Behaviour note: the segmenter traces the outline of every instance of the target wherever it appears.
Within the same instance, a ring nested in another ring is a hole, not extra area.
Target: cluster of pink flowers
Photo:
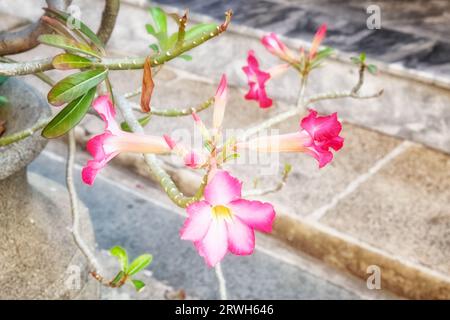
[[[87,185],[92,185],[97,174],[112,158],[122,152],[149,153],[160,154],[173,152],[182,158],[186,166],[195,169],[204,168],[209,170],[208,181],[204,191],[203,199],[189,205],[186,209],[188,216],[180,232],[181,239],[191,241],[209,266],[214,266],[221,261],[228,251],[236,255],[250,255],[255,249],[255,230],[263,232],[271,232],[276,212],[271,204],[242,198],[242,183],[220,167],[222,162],[216,156],[217,152],[209,153],[202,150],[191,150],[177,143],[168,134],[161,137],[127,132],[120,129],[115,119],[115,109],[108,96],[99,96],[92,105],[105,122],[105,132],[90,139],[86,147],[94,159],[88,161],[82,172],[82,179]],[[253,150],[257,152],[297,152],[309,154],[317,160],[321,169],[333,159],[332,149],[337,151],[343,147],[343,138],[339,136],[342,126],[335,113],[327,116],[319,116],[315,110],[310,110],[308,115],[300,121],[299,131],[280,135],[260,137],[247,141],[236,142],[234,147],[237,152],[243,149]],[[290,63],[298,58],[272,33],[261,40],[269,51],[288,62],[277,66],[267,71],[261,71],[253,51],[248,52],[248,65],[243,68],[248,77],[249,91],[245,97],[258,101],[261,108],[272,106],[272,101],[265,92],[265,83],[276,75],[286,71]],[[213,128],[209,131],[196,113],[192,114],[197,126],[205,139],[217,138],[222,126],[228,94],[227,79],[223,75],[215,96],[213,120]],[[319,30],[309,54],[310,59],[314,59],[319,45],[325,33],[324,27]]]
[[[302,59],[312,62],[316,57],[319,48],[326,34],[326,25],[322,25],[317,31],[314,37],[311,47],[307,56],[304,55],[303,48],[301,48],[300,53],[297,55],[286,46],[278,37],[274,32],[262,37],[261,41],[265,48],[272,54],[284,61],[285,63],[275,66],[266,71],[261,70],[257,59],[253,50],[248,51],[247,65],[242,68],[247,77],[249,88],[249,92],[245,95],[245,99],[258,101],[260,108],[267,108],[272,106],[273,102],[268,96],[265,88],[268,81],[281,75],[289,69],[290,65],[294,65],[300,63]]]

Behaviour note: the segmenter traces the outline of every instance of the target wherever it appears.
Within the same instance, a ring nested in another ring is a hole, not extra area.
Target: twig
[[[269,128],[303,112],[303,109],[312,103],[323,100],[327,100],[343,98],[368,99],[379,97],[383,94],[383,89],[375,93],[364,95],[358,93],[364,81],[364,75],[365,67],[360,67],[358,81],[354,87],[350,91],[334,92],[324,93],[313,96],[305,100],[303,97],[306,81],[302,81],[297,107],[295,108],[280,114],[256,126],[247,129],[241,137],[242,141],[262,130]]]
[[[5,32],[0,33],[0,55],[14,54],[22,52],[27,51],[39,45],[37,39],[40,35],[51,31],[46,24],[39,20],[39,21],[32,23],[21,29],[17,31]],[[56,9],[64,10],[69,1],[63,0],[46,0],[48,7]]]
[[[120,0],[105,0],[105,5],[100,26],[97,32],[97,35],[102,42],[106,44],[108,41],[113,31],[114,27],[116,23],[117,16],[120,8]]]
[[[151,57],[151,66],[153,67],[162,65],[171,60],[192,49],[217,36],[224,32],[227,28],[230,21],[231,11],[226,12],[226,18],[225,22],[210,33],[202,34],[197,38],[187,41],[181,46],[176,47]],[[10,64],[0,63],[0,75],[7,76],[27,75],[50,70],[54,68],[52,64],[52,57],[28,62],[12,63]],[[105,58],[100,61],[93,64],[93,68],[103,68],[111,70],[123,70],[142,69],[147,56],[143,57],[125,58]]]
[[[158,160],[154,154],[144,154],[144,159],[151,172],[156,179],[158,181],[165,192],[174,203],[180,207],[184,208],[191,203],[197,201],[199,198],[197,193],[195,197],[187,197],[180,191],[168,173],[159,165]],[[129,102],[123,96],[119,96],[115,99],[117,107],[120,109],[125,120],[133,132],[144,134],[143,128],[135,117]],[[199,187],[203,189],[203,186]]]
[[[274,187],[270,187],[265,189],[255,189],[243,192],[244,197],[253,196],[261,196],[277,192],[281,190],[286,184],[290,172],[290,168],[289,170],[285,170],[281,179]]]
[[[9,135],[0,138],[0,147],[8,145],[16,142],[26,138],[32,135],[32,134],[46,126],[47,124],[51,119],[52,118],[47,118],[42,120],[41,120],[36,123],[31,127],[19,132]]]
[[[68,156],[66,170],[66,184],[70,199],[71,210],[72,214],[72,229],[71,229],[74,241],[77,246],[86,258],[91,268],[92,268],[91,273],[102,274],[102,269],[99,263],[83,239],[79,232],[80,224],[80,219],[79,204],[75,186],[73,180],[73,172],[74,160],[76,148],[75,136],[73,130],[70,130],[68,134]]]
[[[332,92],[320,94],[311,97],[305,102],[305,106],[306,106],[312,103],[324,100],[329,100],[343,98],[365,99],[369,99],[378,97],[382,95],[384,91],[382,88],[381,90],[375,93],[363,95],[361,94],[353,93],[352,91]]]
[[[219,262],[215,267],[215,271],[219,285],[219,289],[220,297],[221,300],[227,300],[227,294],[226,285],[226,281],[222,271],[221,265]]]

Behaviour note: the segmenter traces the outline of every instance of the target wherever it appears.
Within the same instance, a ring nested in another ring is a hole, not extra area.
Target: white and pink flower
[[[309,115],[303,118],[300,123],[301,130],[297,132],[280,135],[267,136],[253,139],[247,142],[237,144],[237,148],[253,150],[260,152],[301,152],[306,153],[314,157],[318,161],[320,169],[327,164],[333,159],[333,154],[330,150],[330,148],[336,151],[340,150],[343,146],[344,139],[339,135],[343,127],[337,118],[337,113],[326,116],[317,116],[316,110],[310,110]]]
[[[221,261],[228,251],[236,255],[249,255],[253,253],[255,246],[255,237],[254,230],[265,232],[271,232],[275,214],[272,204],[242,199],[241,193],[242,183],[224,170],[218,170],[208,183],[204,191],[204,200],[192,203],[187,208],[188,216],[180,232],[181,239],[193,241],[198,252],[209,266],[214,266]]]
[[[105,122],[105,132],[90,139],[87,144],[87,150],[93,156],[93,160],[89,160],[82,171],[82,178],[83,182],[89,185],[93,184],[97,174],[110,160],[122,152],[145,153],[153,153],[158,154],[170,152],[170,150],[162,137],[147,135],[131,133],[121,130],[115,119],[115,110],[108,96],[105,95],[97,97],[92,106],[99,114]]]
[[[275,33],[271,33],[262,37],[261,41],[265,48],[271,53],[286,61],[292,61],[296,58],[292,51],[288,49],[286,45],[281,41]]]

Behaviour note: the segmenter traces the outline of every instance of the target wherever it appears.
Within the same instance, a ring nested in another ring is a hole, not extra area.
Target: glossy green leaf
[[[152,259],[152,255],[148,254],[143,254],[135,259],[129,266],[129,267],[126,273],[131,276],[136,274],[145,268],[151,263]]]
[[[77,125],[83,118],[91,105],[96,93],[96,88],[91,88],[87,93],[71,102],[60,111],[47,125],[42,131],[42,135],[46,138],[55,138],[60,136],[66,133],[71,129]]]
[[[161,8],[157,7],[152,7],[154,8],[150,8],[150,13],[152,17],[155,24],[156,29],[153,30],[157,33],[167,35],[167,18],[165,13]]]
[[[38,37],[38,42],[51,46],[59,48],[72,52],[84,54],[92,56],[98,58],[100,58],[99,54],[86,44],[80,43],[68,38],[61,35],[53,34],[46,34]]]
[[[57,106],[71,101],[79,97],[85,93],[90,89],[96,86],[100,83],[105,79],[107,74],[107,70],[97,69],[93,70],[89,70],[73,74],[63,79],[57,83],[55,85],[49,92],[47,97],[49,102],[53,105]]]
[[[138,120],[142,127],[145,127],[149,122],[151,118],[151,114],[146,116],[145,116],[139,119]],[[128,132],[132,132],[132,131],[128,124],[125,121],[120,124],[122,130]]]
[[[69,14],[59,10],[54,9],[44,8],[45,12],[46,10],[47,15],[53,16],[65,22],[66,22],[70,19],[71,24],[74,26],[79,26],[78,30],[90,40],[91,40],[94,45],[103,52],[104,45],[102,42],[92,30],[86,25],[81,21],[70,15]]]
[[[143,281],[139,280],[132,280],[132,282],[137,292],[139,292],[143,290],[145,286],[145,283]]]
[[[55,69],[63,70],[76,69],[81,69],[89,67],[93,64],[93,62],[87,58],[72,54],[71,54],[65,53],[67,54],[62,54],[58,55],[53,59],[52,64],[53,65]]]
[[[128,268],[128,257],[127,253],[124,248],[123,248],[119,246],[114,246],[114,247],[110,249],[110,251],[111,255],[116,257],[119,261],[121,266],[122,271],[124,271],[125,272]]]

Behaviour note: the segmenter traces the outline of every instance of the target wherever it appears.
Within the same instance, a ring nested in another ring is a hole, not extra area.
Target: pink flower
[[[261,41],[262,43],[269,52],[279,57],[284,60],[290,61],[295,60],[294,54],[289,50],[283,42],[279,40],[279,39],[275,33],[270,33],[262,38]]]
[[[326,24],[322,24],[318,29],[313,39],[313,40],[309,53],[309,59],[313,60],[316,55],[318,50],[318,49],[326,34],[327,27]]]
[[[342,129],[342,124],[338,121],[336,113],[326,116],[318,117],[316,110],[310,110],[309,115],[302,119],[300,125],[302,129],[298,132],[281,135],[277,135],[257,138],[244,143],[238,143],[237,148],[246,148],[251,150],[255,150],[259,152],[302,152],[312,155],[318,162],[321,169],[333,159],[333,153],[329,150],[331,148],[337,151],[342,148],[344,139],[339,134]]]
[[[255,56],[253,50],[248,51],[248,57],[247,59],[248,65],[242,68],[248,78],[249,92],[245,95],[245,99],[250,100],[255,100],[259,102],[260,108],[267,108],[272,106],[272,99],[268,98],[265,88],[265,83],[271,78],[270,74],[259,69],[259,65],[258,61]]]
[[[213,122],[213,129],[217,129],[221,127],[224,116],[227,99],[228,95],[227,82],[227,78],[225,74],[223,74],[218,88],[215,95],[214,105]]]
[[[199,168],[206,164],[207,160],[206,156],[202,153],[195,150],[188,151],[184,146],[180,144],[175,142],[171,137],[167,135],[163,135],[163,137],[171,151],[173,152],[183,159],[185,165],[190,168],[195,169]]]
[[[181,239],[193,241],[198,252],[209,266],[215,266],[225,255],[229,251],[236,255],[248,255],[253,252],[255,245],[254,229],[265,232],[271,232],[275,213],[271,204],[247,200],[241,198],[242,183],[227,172],[219,169],[209,182],[204,191],[205,200],[190,204],[187,208],[188,216],[180,232]]]
[[[87,144],[87,149],[94,159],[88,161],[86,166],[82,169],[82,179],[87,185],[92,185],[98,172],[113,158],[117,155],[122,152],[149,153],[165,153],[170,150],[162,137],[130,133],[121,130],[115,120],[115,110],[108,96],[104,95],[99,97],[93,102],[93,107],[101,116],[105,123],[105,132],[90,139]]]

